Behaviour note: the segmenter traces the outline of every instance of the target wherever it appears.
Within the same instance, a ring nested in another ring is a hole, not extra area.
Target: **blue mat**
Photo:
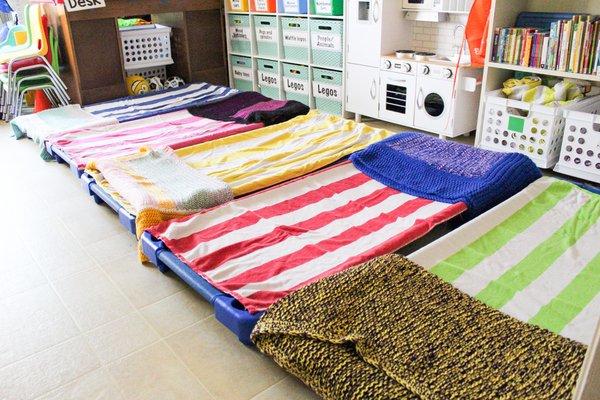
[[[350,158],[355,167],[370,177],[388,186],[405,193],[432,200],[448,203],[464,202],[469,207],[464,216],[470,220],[519,192],[532,182],[541,177],[541,172],[527,156],[515,153],[502,153],[485,150],[462,144],[438,139],[428,135],[410,132],[395,135],[385,140],[373,144],[361,151],[354,153]]]

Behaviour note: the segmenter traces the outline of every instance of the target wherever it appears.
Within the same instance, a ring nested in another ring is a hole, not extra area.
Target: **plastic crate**
[[[315,100],[315,107],[320,110],[330,113],[340,115],[342,114],[343,94],[343,86],[342,88],[343,75],[341,71],[334,71],[325,69],[313,68],[313,72],[312,93]]]
[[[231,56],[231,64],[233,79],[233,88],[243,91],[253,91],[253,75],[252,60],[250,57],[236,56]]]
[[[278,0],[277,5],[278,11],[279,13],[294,14],[307,14],[308,10],[308,0]]]
[[[281,77],[279,69],[279,65],[277,61],[261,59],[257,59],[258,83],[259,92],[265,96],[275,99],[279,99],[280,95],[280,89]]]
[[[588,112],[565,110],[564,114],[565,118],[564,137],[559,160],[554,169],[555,171],[594,182],[600,183],[600,114],[600,100],[598,100]]]
[[[270,57],[276,58],[278,55],[278,36],[279,38],[277,23],[277,17],[273,16],[257,16],[253,16],[254,22],[254,26],[257,48],[257,56]]]
[[[324,67],[336,67],[341,68],[343,63],[343,22],[338,20],[314,19],[310,21],[311,45],[312,63]]]
[[[574,104],[568,107],[550,107],[504,98],[499,90],[488,93],[486,98],[482,134],[481,147],[490,150],[509,152],[518,152],[528,156],[541,168],[552,168],[558,160],[560,152],[565,122],[563,112],[566,108],[573,109],[581,109],[590,104],[589,99]]]
[[[251,55],[251,42],[252,38],[250,24],[250,18],[248,15],[234,14],[229,14],[228,18],[229,24],[229,35],[231,50],[232,52]]]
[[[166,26],[156,24],[153,28],[141,28],[137,27],[131,28],[120,28],[120,36],[125,70],[137,69],[168,65],[173,63],[170,38],[171,28]]]
[[[250,0],[250,10],[254,12],[275,13],[276,11],[276,0]]]
[[[126,76],[139,75],[149,79],[150,78],[157,76],[163,80],[166,80],[167,76],[166,66],[160,66],[156,67],[151,67],[139,69],[134,69],[126,71]]]
[[[288,100],[296,100],[310,106],[310,92],[309,71],[308,66],[286,63],[282,63],[283,75],[283,81],[285,97]]]
[[[248,0],[228,0],[229,6],[229,11],[247,12],[249,9],[249,4]]]
[[[289,17],[281,17],[281,32],[283,48],[283,58],[288,61],[303,62],[309,62],[309,27],[307,18]]]
[[[344,12],[344,0],[310,0],[310,13],[316,15],[341,16]]]

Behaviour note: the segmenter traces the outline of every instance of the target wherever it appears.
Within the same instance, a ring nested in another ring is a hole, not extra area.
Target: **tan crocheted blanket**
[[[387,255],[308,286],[283,299],[270,308],[255,328],[252,338],[260,350],[272,357],[284,368],[300,378],[324,398],[333,400],[358,399],[516,399],[547,400],[570,399],[586,350],[585,346],[535,326],[521,322],[477,301],[403,257],[396,255]]]

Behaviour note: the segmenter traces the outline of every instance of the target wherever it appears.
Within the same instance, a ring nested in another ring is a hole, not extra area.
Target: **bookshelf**
[[[600,0],[554,0],[550,1],[542,0],[492,0],[490,19],[491,23],[488,32],[488,44],[493,43],[493,34],[496,27],[513,26],[520,12],[546,12],[591,14],[600,15]],[[600,86],[600,76],[537,68],[495,62],[491,62],[491,49],[487,54],[482,81],[482,88],[479,109],[478,127],[474,145],[479,146],[482,137],[483,115],[485,108],[485,99],[487,93],[500,88],[505,80],[513,76],[515,71],[523,72],[540,75],[554,76],[562,78],[571,78],[589,81],[596,85]]]
[[[315,14],[311,13],[310,6],[307,14],[294,14],[279,12],[279,1],[277,5],[277,12],[234,11],[230,9],[229,0],[224,0],[227,56],[229,78],[229,82],[233,87],[233,72],[231,64],[231,56],[235,56],[250,57],[252,61],[253,79],[253,91],[259,91],[259,84],[257,74],[258,60],[261,59],[273,61],[278,63],[280,71],[282,70],[282,63],[290,63],[308,67],[309,75],[309,85],[312,85],[313,80],[313,68],[324,69],[342,73],[342,92],[345,92],[345,67],[346,45],[345,41],[346,27],[346,21],[345,17],[348,4],[344,0],[344,15],[339,16]],[[324,20],[341,21],[343,25],[342,41],[343,57],[342,67],[324,66],[313,62],[313,58],[310,50],[311,42],[311,34],[308,35],[309,56],[308,61],[302,62],[286,59],[284,55],[283,43],[280,36],[277,41],[278,45],[277,56],[273,56],[259,55],[257,46],[255,30],[255,24],[253,16],[272,16],[277,17],[277,28],[280,33],[283,28],[282,17],[290,17],[299,18],[307,20],[310,25],[310,20]],[[250,17],[251,44],[250,53],[240,53],[232,50],[231,42],[229,34],[230,27],[228,17],[230,14],[237,15],[246,15]],[[311,86],[309,98],[309,108],[316,108],[315,98],[312,93],[312,86]],[[279,92],[279,99],[284,99],[283,79],[280,79]],[[345,111],[345,94],[342,94],[342,115],[347,117],[348,115]]]

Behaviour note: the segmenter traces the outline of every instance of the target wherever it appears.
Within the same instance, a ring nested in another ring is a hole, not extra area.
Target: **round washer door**
[[[426,131],[438,133],[442,134],[450,128],[447,124],[450,113],[452,93],[452,82],[449,83],[434,79],[418,77],[417,83],[415,105],[415,121],[414,126],[422,129]]]
[[[445,103],[443,99],[438,93],[435,92],[427,94],[424,98],[423,105],[426,113],[432,117],[437,117],[441,116],[444,112],[445,108]]]

